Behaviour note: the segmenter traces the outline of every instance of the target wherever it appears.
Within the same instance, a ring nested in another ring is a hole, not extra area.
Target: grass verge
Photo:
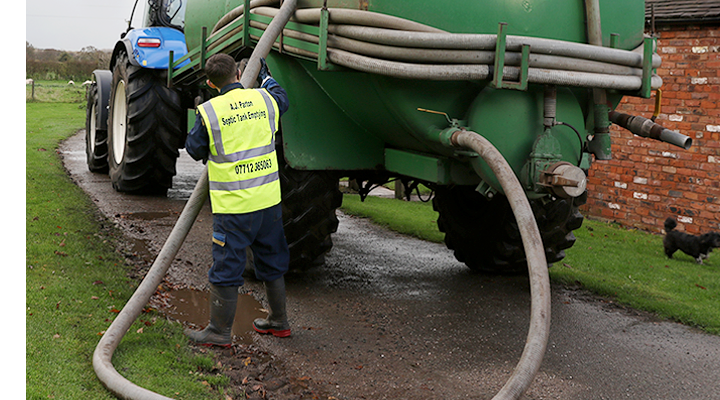
[[[115,399],[98,380],[92,368],[92,355],[101,335],[133,293],[138,283],[128,278],[129,269],[122,256],[114,251],[120,234],[101,218],[85,194],[69,179],[56,152],[57,144],[84,125],[85,105],[74,103],[27,103],[26,108],[26,328],[26,399]],[[153,311],[147,311],[136,321],[115,352],[113,363],[118,372],[134,383],[169,397],[180,399],[219,399],[227,380],[212,373],[211,356],[195,356],[189,349],[180,324],[171,323]]]
[[[582,227],[575,232],[577,240],[574,246],[566,251],[567,257],[550,269],[551,280],[557,283],[579,285],[597,294],[612,298],[621,303],[699,328],[714,334],[720,334],[720,257],[717,253],[705,261],[705,265],[696,265],[692,258],[679,252],[675,254],[675,259],[669,259],[663,254],[661,236],[623,228],[617,225],[586,219]],[[344,194],[342,210],[348,214],[370,218],[377,223],[395,231],[422,239],[441,243],[445,236],[438,231],[436,223],[438,215],[429,203],[420,203],[373,197],[368,197],[365,202],[360,202],[358,195]]]

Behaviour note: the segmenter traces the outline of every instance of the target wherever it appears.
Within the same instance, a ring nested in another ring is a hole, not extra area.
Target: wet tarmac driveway
[[[278,358],[297,376],[306,376],[336,399],[490,399],[510,376],[524,345],[529,317],[529,289],[526,277],[489,277],[470,273],[444,246],[425,242],[380,229],[366,220],[339,214],[340,226],[325,265],[287,277],[288,306],[293,332],[292,338],[282,340],[243,332],[241,336]],[[553,285],[552,326],[548,349],[540,371],[527,393],[526,399],[720,399],[720,338],[623,307],[580,291]],[[163,244],[203,168],[182,152],[174,185],[167,198],[132,196],[114,192],[107,176],[89,173],[85,164],[83,131],[62,144],[61,152],[71,176],[107,217],[120,225],[130,239],[127,255],[151,262]],[[206,270],[211,263],[210,240],[212,218],[206,205],[167,275],[168,286],[206,289]],[[243,290],[263,302],[262,286],[250,279]]]

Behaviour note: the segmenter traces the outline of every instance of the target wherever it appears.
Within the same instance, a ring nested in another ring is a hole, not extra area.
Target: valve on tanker
[[[587,185],[587,178],[584,171],[578,167],[567,162],[561,161],[549,167],[547,170],[541,171],[538,184],[544,187],[556,196],[563,198],[577,197],[581,195],[585,192]]]
[[[450,125],[450,127],[454,127],[455,128],[460,126],[459,120],[450,117],[447,113],[439,111],[430,110],[422,108],[417,108],[417,111],[419,111],[428,113],[437,114],[445,116],[446,119]]]

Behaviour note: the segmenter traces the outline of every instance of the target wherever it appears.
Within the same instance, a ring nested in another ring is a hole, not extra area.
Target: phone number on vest
[[[243,164],[239,164],[235,166],[235,170],[236,174],[245,174],[264,170],[268,169],[272,167],[271,159],[267,159],[263,160],[260,160],[256,162],[252,163]]]

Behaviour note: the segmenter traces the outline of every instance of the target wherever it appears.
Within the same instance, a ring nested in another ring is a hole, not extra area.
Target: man
[[[270,75],[264,59],[257,79],[262,82],[260,89],[245,89],[239,82],[245,60],[238,65],[231,56],[218,53],[207,59],[205,70],[209,86],[220,91],[220,95],[198,106],[196,112],[196,123],[186,139],[186,149],[194,160],[207,160],[211,206],[213,214],[213,264],[208,273],[210,285],[210,323],[202,331],[186,330],[186,335],[197,344],[230,347],[232,342],[232,326],[237,304],[238,288],[245,282],[242,276],[246,262],[246,247],[252,248],[256,277],[264,282],[271,313],[267,319],[255,319],[253,328],[260,333],[287,338],[291,333],[285,310],[285,291],[284,274],[288,271],[289,255],[283,228],[278,162],[275,150],[275,134],[279,125],[279,118],[289,107],[287,93]]]

